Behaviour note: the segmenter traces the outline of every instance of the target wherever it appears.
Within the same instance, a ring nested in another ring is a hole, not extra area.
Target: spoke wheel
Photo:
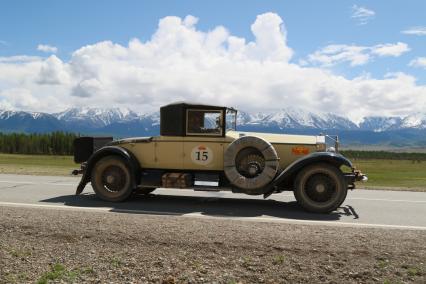
[[[131,178],[130,171],[124,160],[117,156],[107,156],[98,161],[93,169],[91,181],[93,189],[98,197],[106,201],[110,201],[115,202],[122,201],[129,197],[133,190],[131,184]]]
[[[249,147],[242,150],[237,154],[236,159],[236,166],[238,173],[247,178],[253,178],[257,176],[262,172],[265,167],[265,160],[261,152],[255,148]]]
[[[337,168],[328,164],[316,164],[306,168],[299,173],[296,178],[294,194],[299,204],[307,211],[321,213],[327,213],[336,210],[343,202],[346,196],[347,188],[342,172]]]
[[[336,192],[336,185],[333,179],[329,176],[320,172],[319,174],[315,174],[309,177],[306,183],[304,190],[309,199],[313,201],[321,203],[322,202],[326,202],[331,199]]]

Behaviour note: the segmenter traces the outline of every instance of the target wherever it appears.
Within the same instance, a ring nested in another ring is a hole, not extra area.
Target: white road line
[[[3,180],[5,181],[0,181],[0,183],[5,183],[20,184],[36,184],[38,183],[30,182],[23,182],[15,181],[11,181]]]
[[[359,198],[353,197],[355,198],[350,197],[345,199],[348,200],[360,200],[373,201],[377,201],[394,202],[401,202],[418,203],[426,203],[426,199],[425,201],[415,200],[409,200],[385,199],[367,198]]]
[[[313,225],[326,225],[333,226],[356,227],[386,228],[395,229],[426,230],[426,226],[415,226],[397,225],[385,224],[363,223],[340,222],[308,220],[301,220],[280,218],[268,217],[224,217],[204,215],[204,214],[198,212],[182,214],[174,212],[160,211],[131,210],[123,209],[117,209],[105,207],[85,207],[69,206],[46,204],[32,204],[24,203],[0,202],[0,206],[11,207],[43,208],[78,211],[88,211],[108,213],[129,213],[153,215],[170,215],[189,218],[199,218],[243,221],[262,222],[285,223],[289,223]]]
[[[37,185],[51,185],[68,186],[77,186],[77,184],[73,183],[66,183],[48,182],[35,182],[17,181],[12,181],[2,180],[0,183],[20,184]]]

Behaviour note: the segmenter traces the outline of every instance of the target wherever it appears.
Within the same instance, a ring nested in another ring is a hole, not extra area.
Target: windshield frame
[[[236,131],[237,129],[237,118],[238,110],[234,108],[231,107],[226,109],[225,119],[226,127],[226,131]],[[233,120],[230,122],[232,123],[228,123],[227,117],[230,113],[235,116],[234,117]]]

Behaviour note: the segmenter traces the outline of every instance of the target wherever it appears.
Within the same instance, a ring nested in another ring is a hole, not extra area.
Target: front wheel
[[[121,157],[115,156],[108,156],[99,160],[96,164],[92,172],[91,183],[94,190],[97,196],[105,201],[116,202],[123,201],[129,197],[133,190],[130,171],[125,161]]]
[[[337,209],[343,202],[346,197],[347,192],[347,188],[344,176],[341,171],[337,167],[327,164],[314,164],[301,171],[296,177],[294,194],[297,201],[305,210],[317,213],[328,213]]]

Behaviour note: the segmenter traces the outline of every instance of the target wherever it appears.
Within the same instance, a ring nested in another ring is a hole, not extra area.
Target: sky
[[[426,113],[426,1],[189,1],[36,1],[2,0],[0,4],[0,109],[55,112],[76,106],[105,107],[127,107],[139,113],[153,112],[161,105],[180,100],[233,106],[248,111],[263,111],[289,107],[294,107],[345,115],[359,122],[364,116],[402,116],[416,112]]]

